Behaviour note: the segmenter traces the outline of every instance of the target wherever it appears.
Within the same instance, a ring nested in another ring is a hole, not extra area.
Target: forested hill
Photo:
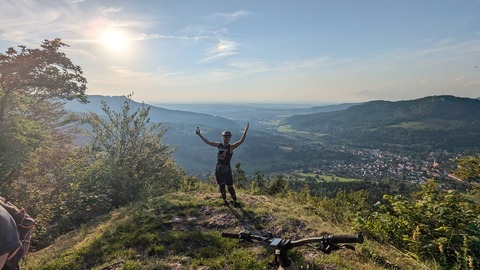
[[[403,145],[420,144],[452,150],[460,148],[480,148],[478,137],[480,133],[480,100],[450,96],[430,96],[418,99],[394,102],[384,101],[373,101],[351,107],[345,110],[340,111],[319,113],[307,115],[296,115],[285,119],[284,124],[298,130],[308,131],[326,134],[360,144],[371,143],[401,144]]]
[[[233,121],[223,117],[213,116],[209,114],[167,109],[137,102],[130,99],[128,101],[132,111],[135,111],[142,106],[150,107],[149,116],[152,122],[191,124],[193,126],[211,126],[219,128],[227,126],[228,127],[236,127],[239,125]],[[67,102],[65,106],[67,110],[77,113],[94,112],[101,115],[104,114],[101,107],[101,101],[105,101],[112,111],[120,112],[123,105],[128,98],[124,96],[112,96],[90,95],[88,96],[89,104],[83,104],[75,100]]]

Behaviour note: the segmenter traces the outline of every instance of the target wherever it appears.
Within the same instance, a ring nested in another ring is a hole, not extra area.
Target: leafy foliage
[[[458,167],[455,172],[455,174],[459,176],[460,178],[470,182],[480,183],[480,157],[470,156],[471,157],[466,157],[457,159],[456,161],[458,165]]]
[[[0,177],[3,185],[9,185],[31,153],[40,148],[43,142],[49,137],[56,136],[52,133],[61,133],[63,128],[74,120],[67,115],[60,100],[65,99],[69,100],[76,99],[86,103],[86,80],[83,76],[81,68],[73,63],[65,54],[59,51],[63,47],[69,46],[58,39],[46,40],[42,43],[40,49],[30,49],[20,45],[20,51],[10,48],[4,53],[0,53]]]
[[[267,182],[267,193],[271,195],[281,194],[286,192],[287,190],[288,184],[284,176],[280,174],[274,178]]]
[[[165,191],[179,186],[182,173],[175,163],[171,155],[174,150],[170,146],[163,143],[166,127],[160,123],[151,123],[148,116],[149,108],[144,107],[130,113],[129,99],[125,99],[121,112],[112,111],[104,101],[102,105],[102,109],[107,117],[105,118],[95,113],[86,114],[83,121],[92,126],[89,154],[92,160],[102,161],[108,173],[101,179],[110,190],[113,206],[117,207],[138,199],[143,196]]]
[[[166,130],[161,124],[149,124],[148,109],[140,109],[132,113],[126,101],[122,113],[116,113],[104,107],[109,118],[103,118],[95,114],[86,115],[84,121],[93,125],[91,143],[82,148],[76,146],[68,132],[52,130],[43,137],[40,145],[31,150],[13,182],[9,186],[7,195],[19,201],[19,205],[24,205],[40,224],[33,240],[33,249],[42,249],[58,236],[74,229],[97,216],[108,212],[117,207],[146,196],[152,196],[177,188],[185,177],[183,172],[175,164],[171,157],[172,149],[162,141]],[[44,126],[53,125],[52,121],[46,121]],[[62,118],[62,111],[58,110],[58,119]],[[33,145],[30,141],[27,145]]]
[[[476,204],[455,191],[447,192],[440,190],[437,183],[432,180],[423,186],[423,190],[418,193],[411,200],[401,196],[384,195],[384,200],[377,205],[378,209],[372,213],[360,224],[360,228],[376,239],[393,244],[399,248],[407,250],[424,260],[435,260],[445,267],[459,269],[477,269],[480,265],[480,218],[480,209]]]

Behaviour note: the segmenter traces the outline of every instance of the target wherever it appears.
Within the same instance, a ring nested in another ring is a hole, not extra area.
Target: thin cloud
[[[217,29],[213,30],[210,29],[204,25],[188,25],[178,32],[182,35],[180,36],[191,37],[195,37],[197,41],[199,37],[201,40],[205,39],[214,40],[223,39],[220,37],[228,36],[228,29],[224,28]]]
[[[234,77],[234,74],[231,72],[226,70],[216,69],[215,70],[211,70],[207,72],[205,78],[209,81],[219,81],[226,80],[230,79]]]
[[[199,83],[208,83],[214,81],[226,80],[232,77],[232,73],[224,70],[216,69],[203,72],[196,74],[188,74],[184,72],[171,72],[160,69],[154,72],[147,72],[135,71],[123,66],[118,66],[115,65],[108,67],[109,73],[101,76],[95,76],[89,81],[97,83],[107,86],[110,85],[121,85],[128,88],[137,87],[137,88],[150,87],[153,85],[168,85],[172,86],[179,85],[191,85]]]
[[[244,17],[250,16],[248,15],[252,14],[248,11],[244,10],[239,10],[229,13],[214,13],[209,16],[206,17],[210,24],[215,25],[222,25],[229,24],[236,21]]]
[[[451,56],[463,55],[480,52],[480,40],[473,40],[469,41],[457,42],[451,39],[445,39],[437,42],[432,43],[428,44],[422,44],[422,48],[417,48],[408,50],[404,49],[395,51],[387,54],[393,58],[399,58],[416,59],[420,57],[427,57],[442,54],[443,58]]]
[[[195,41],[211,39],[210,37],[206,36],[178,36],[170,35],[156,34],[136,33],[132,38],[132,40],[142,41],[143,40],[150,40],[161,39],[168,40],[187,41]]]
[[[237,49],[238,45],[236,42],[228,40],[220,40],[216,45],[208,49],[205,54],[205,57],[202,62],[210,62],[219,59],[223,58],[237,54]]]
[[[53,7],[36,4],[36,1],[14,1],[14,3],[2,6],[0,13],[0,32],[2,32],[2,40],[12,42],[29,46],[36,45],[45,38],[49,39],[59,37],[65,40],[71,36],[75,36],[78,29],[82,29],[81,25],[82,19],[75,15],[75,10],[63,5],[58,5]],[[20,7],[17,5],[25,5]]]
[[[252,73],[260,73],[267,72],[272,70],[267,63],[261,60],[255,59],[243,59],[241,60],[236,60],[229,63],[229,66],[233,67],[241,72]]]
[[[109,25],[113,27],[130,28],[149,28],[154,22],[148,20],[134,19],[123,19],[121,20],[109,20]]]
[[[149,72],[143,72],[133,71],[121,66],[111,66],[110,65],[109,70],[115,73],[119,76],[128,78],[137,77],[137,78],[142,77],[147,77],[151,75],[151,73]]]
[[[19,1],[8,1],[8,4],[4,4],[0,10],[0,31],[2,40],[15,43],[29,46],[36,45],[45,38],[49,39],[59,37],[68,43],[73,42],[80,42],[85,43],[94,42],[98,42],[98,35],[103,29],[110,28],[120,28],[131,33],[130,40],[151,39],[160,38],[160,36],[152,36],[137,34],[139,29],[147,29],[156,23],[152,20],[148,20],[148,18],[130,15],[120,19],[109,18],[111,14],[124,12],[122,8],[114,7],[99,7],[91,9],[89,12],[84,12],[76,7],[80,1],[73,1],[57,2],[53,5],[42,5],[34,1],[17,0]]]
[[[102,7],[101,10],[101,12],[105,14],[114,13],[118,13],[122,11],[124,9],[120,7]]]
[[[236,19],[250,15],[250,12],[249,12],[245,10],[241,10],[231,13],[216,13],[211,17],[218,17],[223,18],[229,21],[236,20]]]

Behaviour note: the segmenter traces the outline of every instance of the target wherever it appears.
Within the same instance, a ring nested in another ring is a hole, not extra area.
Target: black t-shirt
[[[222,164],[228,166],[230,166],[230,161],[232,157],[233,154],[230,150],[230,144],[226,145],[221,144],[218,146],[217,163]]]

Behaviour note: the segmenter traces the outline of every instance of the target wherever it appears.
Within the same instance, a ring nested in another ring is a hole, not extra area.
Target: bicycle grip
[[[364,242],[364,238],[362,234],[345,234],[343,235],[329,235],[327,238],[330,242],[335,243],[362,243]]]
[[[222,237],[228,238],[241,239],[241,236],[239,234],[229,233],[224,232],[220,235],[222,235]]]

